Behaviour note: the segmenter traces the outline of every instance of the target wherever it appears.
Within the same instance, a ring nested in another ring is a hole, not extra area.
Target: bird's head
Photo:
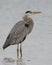
[[[39,11],[35,12],[30,11],[26,11],[25,14],[38,14],[43,13]]]
[[[39,11],[35,12],[30,11],[26,11],[25,14],[26,15],[22,18],[25,20],[27,20],[27,17],[28,19],[31,15],[35,14],[38,14],[43,13]]]

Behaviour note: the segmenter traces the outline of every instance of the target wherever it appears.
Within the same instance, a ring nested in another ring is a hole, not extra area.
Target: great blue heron
[[[42,12],[36,12],[26,11],[24,17],[23,15],[23,20],[20,21],[16,23],[10,32],[3,46],[3,49],[7,48],[8,46],[17,44],[17,57],[19,57],[19,51],[20,53],[20,57],[22,57],[22,43],[25,39],[28,34],[32,31],[33,25],[33,20],[29,17],[30,15],[28,14],[38,14]],[[19,47],[19,45],[20,45],[20,46]]]

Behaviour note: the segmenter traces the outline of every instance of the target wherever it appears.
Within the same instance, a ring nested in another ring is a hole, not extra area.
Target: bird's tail
[[[11,45],[6,43],[3,45],[3,50],[7,48],[7,47]]]

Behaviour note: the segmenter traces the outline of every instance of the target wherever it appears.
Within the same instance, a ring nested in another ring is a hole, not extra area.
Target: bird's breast
[[[25,26],[26,27],[28,28],[29,26],[30,25],[26,23]]]
[[[33,27],[33,22],[31,23],[25,24],[25,26],[27,29],[27,34],[28,34],[32,31]]]

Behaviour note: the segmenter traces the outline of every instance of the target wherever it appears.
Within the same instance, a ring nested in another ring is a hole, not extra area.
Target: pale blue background
[[[43,14],[36,15],[32,15],[32,19],[34,20],[34,27],[32,32],[31,33],[26,39],[23,43],[23,57],[25,64],[23,65],[52,65],[52,0],[0,0],[0,65],[7,65],[6,62],[4,64],[5,59],[4,61],[5,56],[6,58],[10,58],[17,59],[16,52],[17,45],[16,47],[15,45],[13,46],[8,47],[5,51],[3,51],[2,46],[3,45],[5,41],[7,36],[9,33],[11,29],[14,25],[14,24],[20,20],[21,20],[22,16],[23,18],[24,12],[28,11],[26,10],[37,11],[41,11],[42,13]],[[10,61],[8,65],[10,64],[11,65],[16,65],[16,63],[10,63]],[[27,61],[28,60],[30,61]]]

